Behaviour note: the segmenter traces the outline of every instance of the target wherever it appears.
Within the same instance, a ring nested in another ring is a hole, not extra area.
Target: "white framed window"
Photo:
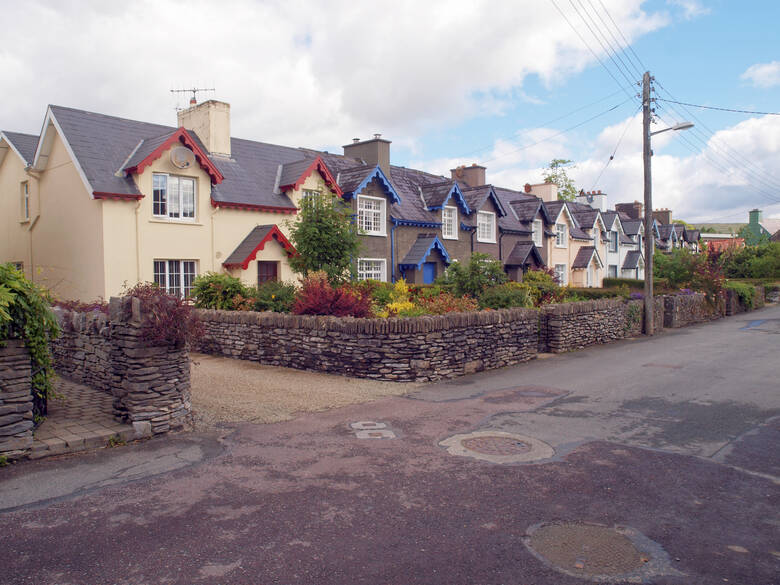
[[[21,217],[22,221],[28,221],[30,218],[30,210],[29,187],[29,181],[23,181],[20,186],[20,207]]]
[[[618,269],[617,265],[609,265],[608,268],[608,277],[611,278],[617,278],[618,273]]]
[[[494,212],[479,211],[477,215],[477,241],[481,242],[492,243],[496,243],[496,216]]]
[[[542,247],[543,237],[543,229],[542,220],[536,218],[533,222],[532,235],[533,243],[538,247]]]
[[[609,250],[612,252],[618,252],[618,232],[613,230],[609,232]]]
[[[197,275],[197,270],[196,261],[192,260],[154,260],[154,282],[169,294],[175,295],[186,298],[191,294],[193,280]]]
[[[457,211],[456,207],[447,206],[442,209],[442,237],[446,239],[458,239]]]
[[[361,280],[371,279],[385,282],[387,281],[386,270],[386,259],[366,258],[360,258],[357,263],[358,279]]]
[[[567,270],[565,264],[555,264],[554,271],[559,284],[564,287],[567,283]]]
[[[567,224],[556,224],[556,239],[555,246],[561,248],[565,248],[567,245]]]
[[[357,212],[358,226],[361,232],[366,235],[373,235],[382,236],[386,235],[386,201],[380,198],[365,196],[357,196]]]
[[[302,197],[308,197],[320,195],[320,190],[307,189],[303,189],[302,192]]]
[[[182,177],[164,174],[153,174],[153,216],[158,217],[188,221],[194,221],[196,212],[196,196],[195,179],[190,177]]]
[[[586,278],[586,287],[590,288],[594,286],[594,282],[595,278],[593,265],[592,263],[588,265],[586,273],[587,273]]]

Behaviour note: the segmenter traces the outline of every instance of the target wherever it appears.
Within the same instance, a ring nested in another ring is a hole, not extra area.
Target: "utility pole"
[[[653,218],[652,211],[651,146],[651,137],[650,126],[652,117],[651,104],[651,83],[652,79],[649,72],[644,72],[642,86],[643,137],[644,190],[645,264],[644,294],[645,335],[654,335],[654,332],[653,266],[654,236],[652,225]]]

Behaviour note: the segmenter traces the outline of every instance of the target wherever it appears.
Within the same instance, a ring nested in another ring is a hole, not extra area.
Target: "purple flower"
[[[694,293],[691,289],[687,288],[682,288],[684,289],[680,289],[680,294],[687,295],[693,295]]]
[[[643,293],[639,292],[632,292],[630,295],[630,299],[634,300],[638,300],[643,299]]]

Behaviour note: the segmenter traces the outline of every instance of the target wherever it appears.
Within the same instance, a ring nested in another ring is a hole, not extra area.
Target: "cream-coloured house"
[[[593,231],[592,235],[583,230],[565,201],[558,200],[556,184],[531,185],[531,193],[539,196],[543,201],[549,216],[552,220],[552,236],[545,239],[547,265],[554,270],[560,284],[578,287],[601,287],[604,275],[604,267],[602,257],[598,252],[603,246],[601,239],[601,230],[603,226],[596,211],[591,224],[587,228]]]
[[[178,127],[168,127],[50,105],[39,137],[7,132],[0,134],[0,213],[3,219],[0,260],[16,262],[30,278],[66,299],[107,298],[140,281],[154,281],[173,293],[186,293],[196,275],[211,271],[227,271],[251,285],[267,279],[291,280],[293,276],[286,259],[294,251],[286,237],[288,221],[295,218],[299,198],[311,191],[342,192],[321,158],[302,150],[230,138],[229,104],[210,100],[178,113]]]

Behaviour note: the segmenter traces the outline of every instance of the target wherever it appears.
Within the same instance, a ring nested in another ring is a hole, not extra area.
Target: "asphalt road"
[[[181,435],[60,460],[40,460],[0,470],[0,584],[191,584],[530,584],[618,583],[770,585],[780,583],[780,307],[774,307],[645,339],[598,347],[426,387],[415,394],[306,415],[289,422],[225,428],[223,435]],[[379,421],[395,438],[358,438],[350,422]],[[463,440],[439,443],[462,433]]]

